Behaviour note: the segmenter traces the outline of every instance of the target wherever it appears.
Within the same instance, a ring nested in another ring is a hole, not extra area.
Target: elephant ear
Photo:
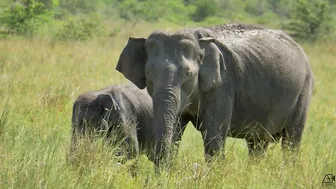
[[[215,39],[210,37],[206,37],[208,38],[203,38],[199,39],[199,42],[200,46],[204,51],[204,56],[202,60],[202,64],[200,65],[199,76],[199,81],[201,89],[201,90],[205,92],[216,86],[220,83],[221,83],[221,69],[223,66],[225,70],[226,69],[223,55],[215,43]]]
[[[147,59],[147,55],[144,49],[144,44],[146,40],[147,39],[143,38],[130,37],[127,44],[124,48],[119,58],[116,68],[116,70],[120,72],[128,79],[135,84],[138,88],[143,89],[146,87],[145,68],[145,64]]]
[[[101,107],[103,110],[108,111],[112,109],[119,112],[120,108],[118,104],[113,98],[110,94],[104,93],[103,94],[99,94],[96,99],[97,102],[99,107]]]

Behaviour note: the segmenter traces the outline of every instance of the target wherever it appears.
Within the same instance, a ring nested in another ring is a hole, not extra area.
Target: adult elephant
[[[157,138],[156,155],[156,165],[162,157],[162,152],[169,152],[174,132],[176,121],[191,122],[202,134],[206,157],[211,157],[223,147],[227,136],[246,139],[250,154],[259,154],[265,151],[270,141],[282,137],[282,143],[283,149],[298,149],[305,124],[308,106],[311,98],[313,85],[313,75],[306,55],[300,46],[284,32],[251,25],[231,24],[214,26],[210,28],[191,28],[171,33],[163,31],[155,31],[147,38],[130,37],[119,58],[116,69],[141,89],[147,87],[148,93],[152,96],[154,113],[153,126]]]

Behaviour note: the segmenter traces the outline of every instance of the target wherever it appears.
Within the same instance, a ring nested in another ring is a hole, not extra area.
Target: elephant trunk
[[[170,151],[175,124],[179,105],[179,96],[178,90],[168,87],[161,87],[161,90],[155,90],[153,94],[153,115],[154,113],[153,127],[154,133],[156,137],[155,156],[154,162],[157,166],[160,160],[164,157],[169,158]]]

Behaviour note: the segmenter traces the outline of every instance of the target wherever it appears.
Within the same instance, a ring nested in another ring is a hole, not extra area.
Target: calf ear
[[[127,44],[124,48],[120,55],[116,68],[116,70],[120,72],[128,79],[135,84],[138,88],[143,89],[146,87],[145,68],[145,64],[147,60],[147,55],[144,49],[144,44],[146,40],[147,39],[143,38],[130,37]]]
[[[104,93],[103,94],[99,94],[96,99],[98,103],[98,106],[102,108],[102,109],[106,111],[110,111],[112,109],[119,112],[120,108],[118,104],[113,98],[110,94]]]

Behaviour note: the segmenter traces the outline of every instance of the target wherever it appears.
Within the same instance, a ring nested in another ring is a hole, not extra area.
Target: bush
[[[268,9],[268,6],[267,8],[268,3],[265,1],[247,1],[246,4],[245,8],[245,12],[253,16],[263,16],[264,14]]]
[[[318,39],[328,38],[332,30],[331,17],[329,10],[329,6],[328,1],[315,1],[310,3],[306,0],[299,0],[295,7],[291,20],[283,26],[285,29],[289,30],[290,35],[300,40],[310,41],[314,41]]]
[[[218,5],[216,1],[212,0],[199,0],[195,2],[196,9],[194,13],[192,15],[192,20],[197,22],[205,20],[208,17],[214,16],[217,14],[218,10]]]
[[[63,24],[60,30],[56,33],[56,38],[62,40],[87,40],[92,38],[102,33],[103,30],[102,25],[100,20],[97,16],[93,15],[94,16],[89,16],[71,17],[66,20]]]
[[[190,20],[190,16],[194,16],[193,14],[195,11],[195,3],[186,4],[183,0],[158,1],[146,0],[125,0],[115,4],[118,8],[120,17],[124,19],[134,21],[141,20],[152,21],[167,20],[171,21],[175,23],[184,23]],[[200,7],[198,11],[195,16],[195,17],[199,14],[205,13],[201,11],[204,7]],[[206,16],[201,15],[200,21],[201,20],[210,14],[207,12],[205,12]],[[206,0],[197,0],[201,2]],[[204,11],[212,11],[208,9]]]
[[[159,1],[145,0],[141,1],[133,0],[124,0],[118,4],[119,14],[121,18],[134,21],[137,20],[156,21],[163,17],[164,17],[164,10],[166,7],[162,5],[164,5],[164,1]]]
[[[172,22],[181,24],[185,24],[190,21],[190,16],[195,12],[195,8],[194,4],[192,4],[186,5],[183,1],[179,0],[171,0],[165,2],[164,7],[165,7],[164,14],[166,18],[165,19]]]
[[[30,0],[25,3],[14,3],[9,7],[5,8],[5,10],[1,13],[0,18],[0,22],[2,27],[6,28],[10,32],[8,33],[13,33],[21,35],[26,35],[30,36],[37,32],[41,27],[43,25],[52,21],[53,17],[53,12],[45,7],[43,3],[39,1],[34,0]]]
[[[84,14],[92,13],[97,11],[97,1],[89,0],[60,0],[59,7],[61,9],[65,11],[63,12],[68,12],[72,14],[73,14],[86,13]]]

